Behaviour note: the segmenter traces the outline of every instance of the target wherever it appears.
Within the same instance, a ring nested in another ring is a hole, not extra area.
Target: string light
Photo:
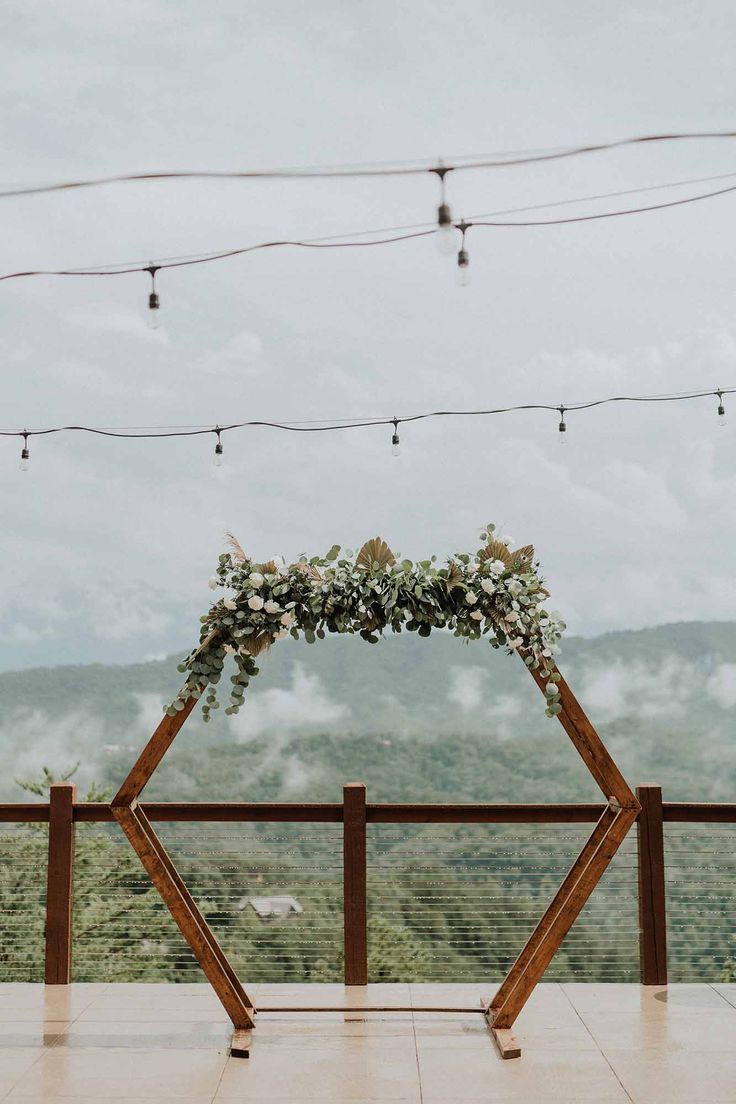
[[[393,419],[392,450],[392,457],[400,457],[400,440],[398,432],[398,419]]]
[[[392,426],[392,454],[397,455],[399,444],[399,422],[414,422],[447,417],[482,417],[532,411],[557,411],[561,417],[558,426],[560,444],[564,444],[567,430],[565,416],[569,411],[584,412],[606,405],[623,403],[632,404],[672,403],[716,396],[719,401],[719,418],[725,418],[725,409],[722,414],[723,396],[736,393],[736,387],[713,390],[642,396],[622,395],[587,401],[557,405],[538,403],[530,403],[489,409],[440,410],[388,417],[368,417],[349,421],[344,419],[294,422],[279,422],[263,420],[253,420],[223,425],[170,426],[109,428],[79,425],[68,425],[32,430],[0,430],[0,437],[19,437],[23,439],[21,466],[27,471],[29,459],[28,441],[30,437],[72,432],[79,432],[102,437],[132,439],[157,439],[190,437],[214,433],[218,439],[215,448],[215,463],[222,463],[223,449],[221,435],[232,430],[261,427],[296,433],[340,432],[382,426]]]
[[[422,162],[409,164],[405,161],[361,164],[349,166],[312,166],[288,168],[234,171],[224,170],[183,170],[134,173],[41,185],[15,186],[0,192],[0,198],[104,186],[119,183],[149,182],[182,179],[241,179],[276,180],[288,178],[329,179],[356,177],[388,177],[437,173],[438,168]],[[439,167],[445,172],[511,167],[598,153],[634,145],[702,139],[731,139],[736,137],[736,131],[691,131],[632,136],[617,140],[527,151],[508,151],[492,155],[466,155],[453,159],[453,164]]]
[[[723,404],[723,393],[719,389],[716,393],[719,400],[719,404],[717,409],[718,421],[720,426],[726,426],[726,419],[725,408]]]
[[[469,255],[466,246],[466,232],[471,224],[461,220],[457,227],[461,233],[461,241],[459,250],[457,256],[458,274],[457,278],[460,286],[467,286],[470,280],[469,265]]]
[[[221,439],[221,431],[219,427],[215,431],[217,439],[214,452],[214,459],[213,463],[215,467],[221,467],[223,463],[223,447]]]
[[[452,170],[445,167],[441,164],[433,170],[440,182],[440,203],[438,207],[436,241],[439,252],[444,255],[451,255],[454,251],[454,228],[451,209],[446,200],[445,185],[445,179],[447,172]]]
[[[566,445],[566,436],[567,428],[564,415],[565,415],[565,407],[561,405],[558,409],[560,414],[560,421],[558,427],[560,445]]]
[[[145,270],[151,274],[151,290],[148,301],[148,323],[150,328],[156,330],[159,326],[159,314],[160,302],[158,294],[155,287],[155,276],[160,267],[150,263]]]
[[[30,453],[28,447],[28,433],[24,431],[22,435],[23,437],[23,445],[19,465],[20,471],[28,471],[30,466]]]
[[[280,239],[257,243],[249,246],[159,260],[156,264],[137,261],[80,268],[46,269],[26,269],[0,275],[0,282],[38,276],[91,277],[105,277],[143,271],[152,274],[152,289],[149,298],[149,320],[154,329],[158,323],[158,298],[153,281],[158,270],[211,263],[267,249],[283,247],[314,249],[330,249],[361,248],[387,245],[432,235],[446,242],[448,251],[454,253],[454,230],[462,229],[463,223],[453,223],[449,206],[443,201],[438,212],[438,224],[417,224],[385,230],[366,230],[345,234],[309,239]],[[736,184],[679,199],[631,208],[562,218],[546,219],[508,220],[499,216],[600,199],[686,185],[707,180],[718,180],[736,175],[729,173],[596,195],[585,196],[522,208],[516,208],[473,217],[472,225],[495,228],[527,228],[563,225],[653,212],[714,198],[736,191]],[[440,166],[430,170],[441,178],[444,198],[444,176],[451,168]],[[391,234],[381,238],[376,234]]]

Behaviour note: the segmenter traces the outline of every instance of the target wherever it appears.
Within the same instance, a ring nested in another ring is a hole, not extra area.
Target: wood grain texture
[[[73,880],[75,845],[75,832],[73,812],[76,789],[70,782],[53,783],[50,788],[47,881],[45,945],[45,984],[69,984],[71,980],[73,890]]]
[[[576,749],[607,800],[613,795],[622,807],[638,808],[635,795],[619,770],[564,678],[560,677],[558,685],[562,710],[557,719],[567,733]],[[540,670],[529,668],[532,676],[543,693],[548,680],[544,678]]]
[[[172,716],[164,715],[161,721],[138,758],[119,790],[111,802],[111,806],[128,806],[137,799],[174,740],[179,731],[196,704],[197,698],[188,698],[183,709]]]
[[[343,846],[344,959],[344,979],[346,985],[366,985],[368,980],[367,909],[367,852],[366,829],[366,789],[363,783],[348,783],[343,788],[344,819]]]
[[[211,941],[203,931],[201,918],[197,909],[193,912],[166,869],[141,822],[136,808],[116,807],[115,816],[192,951],[230,1018],[235,1028],[253,1028],[251,1011],[232,982],[212,948]]]
[[[580,870],[586,866],[596,851],[609,829],[615,815],[614,811],[607,806],[589,838],[571,867],[553,898],[513,964],[491,1002],[491,1008],[496,1011],[502,1006],[533,958],[539,945],[547,936],[551,922],[568,896],[579,877]]]
[[[638,891],[640,939],[640,980],[643,985],[667,985],[667,951],[665,869],[662,799],[661,787],[653,785],[637,786],[636,794],[641,806],[641,811],[638,820]]]
[[[491,1027],[491,1033],[501,1058],[508,1059],[520,1058],[521,1054],[521,1049],[517,1040],[510,1029]]]
[[[585,904],[636,818],[636,810],[621,809],[617,811],[587,862],[578,859],[570,872],[574,875],[565,898],[546,914],[544,936],[537,944],[515,982],[504,994],[502,1002],[493,1001],[494,1009],[493,1027],[510,1028]]]
[[[253,1011],[253,1005],[230,963],[180,875],[164,846],[147,819],[144,812],[137,806],[137,819],[147,838],[152,849],[156,854],[174,886],[191,914],[196,920],[201,933],[218,961],[222,970],[226,973],[232,986],[251,1015]]]
[[[234,1029],[230,1047],[230,1055],[235,1058],[249,1058],[252,1039],[252,1031],[247,1029]]]

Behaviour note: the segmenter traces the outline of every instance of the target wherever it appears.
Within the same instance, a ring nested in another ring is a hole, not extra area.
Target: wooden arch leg
[[[503,1058],[520,1057],[520,1048],[511,1031],[513,1024],[638,816],[640,805],[600,738],[564,680],[558,682],[562,709],[559,719],[575,748],[608,801],[607,806],[553,899],[493,998],[486,1008],[486,1017],[500,1054]],[[530,671],[543,693],[547,681],[537,669]]]
[[[235,1057],[249,1057],[250,1033],[254,1026],[255,1009],[217,940],[140,805],[137,799],[195,704],[195,699],[190,699],[185,708],[173,717],[164,717],[112,802],[112,812],[125,834],[231,1020],[234,1028],[231,1052]]]

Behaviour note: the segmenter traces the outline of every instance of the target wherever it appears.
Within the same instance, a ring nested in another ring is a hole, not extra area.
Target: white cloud
[[[292,684],[289,689],[273,688],[266,690],[255,688],[249,693],[245,704],[239,713],[230,719],[230,727],[237,740],[249,740],[268,732],[276,739],[281,735],[300,728],[347,719],[351,713],[347,705],[333,701],[325,691],[318,676],[307,674],[301,664],[296,664],[292,674]]]
[[[449,701],[458,704],[463,712],[471,712],[480,708],[484,701],[483,686],[487,679],[487,673],[484,668],[476,666],[468,667],[454,667],[449,670],[451,685],[447,695]]]
[[[707,681],[705,687],[705,693],[725,709],[729,709],[736,706],[736,664],[730,663],[719,664]]]

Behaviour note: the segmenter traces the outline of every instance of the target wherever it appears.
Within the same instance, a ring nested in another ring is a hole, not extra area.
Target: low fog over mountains
[[[371,646],[356,638],[329,638],[312,646],[286,639],[265,656],[239,716],[228,718],[220,712],[206,728],[195,713],[189,720],[154,786],[160,795],[171,798],[334,797],[341,781],[371,773],[373,797],[422,798],[446,796],[461,800],[547,800],[596,796],[557,723],[544,717],[541,696],[519,661],[480,642],[468,645],[440,632],[425,640],[406,633]],[[736,775],[736,623],[682,623],[565,642],[560,667],[632,782],[661,781],[669,798],[732,800]],[[162,706],[180,684],[176,657],[134,665],[58,667],[0,674],[0,743],[8,765],[0,783],[0,799],[21,798],[12,778],[35,776],[44,763],[58,773],[81,759],[78,781],[116,784],[160,718]]]

